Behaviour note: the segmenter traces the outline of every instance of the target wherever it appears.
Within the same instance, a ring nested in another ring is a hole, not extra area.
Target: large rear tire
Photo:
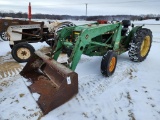
[[[136,34],[135,34],[133,39],[130,44],[129,52],[128,52],[130,60],[137,62],[141,62],[147,58],[145,57],[147,57],[151,47],[152,41],[152,34],[151,30],[150,30],[146,28],[142,28],[138,30],[137,30]]]
[[[56,49],[57,44],[58,40],[57,42],[58,35],[57,37],[58,32],[60,32],[63,28],[67,27],[71,27],[76,26],[74,23],[68,21],[60,23],[57,27],[56,25],[54,36],[54,46],[52,47],[54,51],[55,47]],[[63,47],[62,50],[63,53],[66,53],[71,50],[68,50],[68,48]]]
[[[70,27],[75,26],[75,24],[71,22],[67,21],[61,23],[57,26],[56,26],[55,30],[55,34],[58,34],[56,33],[62,30],[62,29],[66,27]]]
[[[20,63],[27,62],[28,62],[28,61],[31,56],[35,51],[34,47],[31,45],[27,43],[21,43],[14,45],[11,52],[12,56],[16,61]]]
[[[101,62],[101,72],[104,76],[108,77],[112,75],[114,72],[116,67],[117,61],[117,54],[116,53],[112,51],[108,51],[107,54],[104,55]]]

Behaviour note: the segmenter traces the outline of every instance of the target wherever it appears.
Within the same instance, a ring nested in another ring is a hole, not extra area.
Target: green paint
[[[83,25],[71,27],[67,27],[62,29],[58,34],[57,44],[56,48],[54,52],[54,59],[57,60],[61,52],[63,47],[64,47],[71,50],[72,52],[70,57],[68,61],[69,61],[70,65],[70,69],[75,70],[78,63],[80,59],[82,54],[85,54],[89,56],[101,56],[107,53],[108,50],[112,50],[116,52],[118,53],[116,54],[121,54],[127,51],[128,49],[129,44],[132,38],[132,37],[137,30],[137,29],[141,27],[142,26],[134,27],[133,27],[131,31],[128,34],[128,36],[121,36],[121,32],[123,28],[122,24],[119,22],[120,23],[112,24],[97,24]]]

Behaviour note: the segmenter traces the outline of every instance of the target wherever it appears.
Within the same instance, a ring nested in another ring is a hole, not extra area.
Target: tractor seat
[[[121,33],[122,36],[125,36],[129,28],[127,28],[131,25],[131,21],[129,20],[122,20],[122,25],[123,27]]]

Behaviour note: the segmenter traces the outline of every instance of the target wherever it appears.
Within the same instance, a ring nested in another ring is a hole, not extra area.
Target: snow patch
[[[27,79],[26,80],[23,76],[22,78],[24,82],[25,82],[26,86],[29,86],[33,83],[31,82]]]
[[[40,94],[36,93],[32,93],[32,95],[37,102],[40,96]]]

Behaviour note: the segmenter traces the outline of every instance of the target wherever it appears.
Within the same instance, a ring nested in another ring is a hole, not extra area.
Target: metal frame
[[[74,27],[68,27],[63,29],[58,33],[57,44],[56,48],[54,52],[54,56],[53,59],[56,60],[57,60],[61,52],[63,47],[65,47],[71,49],[72,51],[71,55],[68,61],[69,63],[69,67],[71,70],[75,70],[78,63],[80,59],[82,54],[85,54],[89,56],[101,56],[105,54],[108,50],[112,50],[119,54],[126,52],[128,50],[129,42],[131,41],[131,37],[133,36],[135,32],[140,26],[138,26],[134,28],[128,34],[130,35],[126,36],[121,36],[122,26],[121,22],[114,24],[93,24],[85,25]],[[110,34],[111,36],[107,39],[104,42],[102,39],[102,35],[106,35],[104,34]],[[123,45],[121,45],[121,41],[124,40],[125,40],[125,44]],[[71,41],[70,38],[68,38],[72,35]],[[107,42],[110,41],[110,43]]]

